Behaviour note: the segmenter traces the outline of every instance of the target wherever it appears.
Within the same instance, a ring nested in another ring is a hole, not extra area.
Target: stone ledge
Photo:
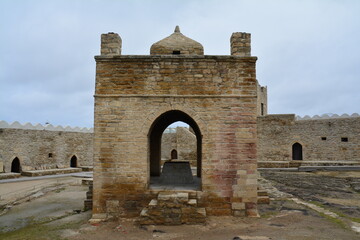
[[[83,172],[86,172],[93,171],[93,166],[82,166],[78,167],[81,168]]]
[[[19,173],[0,173],[0,180],[5,179],[10,179],[17,178],[21,177],[21,174]]]
[[[74,173],[80,172],[83,170],[80,168],[66,168],[62,169],[52,169],[42,170],[24,171],[20,175],[32,177],[36,176],[53,175],[59,174]]]
[[[102,55],[98,55],[94,57],[96,61],[122,61],[126,60],[131,61],[139,61],[140,58],[143,61],[150,60],[154,60],[175,59],[181,59],[198,60],[202,61],[207,60],[213,60],[244,61],[249,61],[256,62],[257,58],[256,56],[246,56],[224,55],[174,55],[170,54],[168,55],[114,55],[110,56]]]

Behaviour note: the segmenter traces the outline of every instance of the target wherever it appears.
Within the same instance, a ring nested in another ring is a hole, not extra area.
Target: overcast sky
[[[100,53],[100,33],[114,32],[119,33],[123,41],[122,55],[147,55],[153,43],[171,34],[177,24],[183,34],[201,43],[207,55],[230,55],[230,37],[233,32],[248,32],[252,34],[252,55],[258,57],[257,66],[257,77],[261,85],[268,86],[269,113],[294,113],[301,116],[328,113],[360,113],[360,0],[297,0],[248,1],[206,0],[134,0],[130,1],[112,0],[43,0],[0,0],[0,120],[38,123],[49,122],[54,125],[93,127],[93,99],[95,80],[95,65],[94,56]]]

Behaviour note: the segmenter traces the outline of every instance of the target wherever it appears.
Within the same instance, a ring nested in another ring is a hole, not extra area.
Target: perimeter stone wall
[[[318,119],[296,120],[294,114],[288,114],[284,115],[270,115],[258,117],[258,160],[261,166],[271,166],[270,162],[275,161],[279,163],[291,164],[292,158],[292,147],[294,143],[298,143],[302,145],[302,154],[303,158],[302,162],[311,161],[313,165],[323,163],[323,165],[335,165],[339,162],[348,163],[355,163],[360,164],[360,117],[338,118]]]
[[[93,150],[93,133],[59,131],[37,130],[24,129],[0,128],[0,162],[3,162],[5,172],[10,172],[12,161],[17,157],[20,161],[22,171],[62,168],[70,168],[70,159],[74,156],[76,156],[78,166],[92,166]]]

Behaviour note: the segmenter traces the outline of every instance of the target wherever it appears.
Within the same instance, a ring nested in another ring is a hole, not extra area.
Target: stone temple
[[[231,35],[231,55],[224,56],[204,55],[204,50],[201,44],[183,35],[178,26],[169,37],[152,44],[149,55],[121,55],[122,40],[117,33],[101,34],[101,55],[95,57],[96,63],[95,113],[94,132],[94,172],[93,219],[103,219],[111,217],[129,217],[142,215],[145,219],[145,223],[184,223],[195,221],[205,215],[257,216],[257,172],[256,145],[257,137],[256,120],[258,113],[266,111],[266,103],[262,103],[258,93],[261,89],[256,78],[256,63],[257,57],[251,56],[250,34],[237,32]],[[178,166],[175,161],[162,169],[161,159],[161,137],[164,130],[171,124],[178,121],[185,122],[191,127],[196,137],[196,164],[196,171],[190,182],[177,180],[183,176],[179,176],[178,171],[188,174],[191,165]],[[173,210],[166,201],[171,199],[180,205]],[[152,219],[152,214],[158,216]]]

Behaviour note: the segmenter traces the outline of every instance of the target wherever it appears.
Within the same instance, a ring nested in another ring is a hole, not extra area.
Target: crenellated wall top
[[[3,128],[19,129],[36,130],[58,131],[67,132],[78,132],[89,133],[93,133],[93,128],[89,128],[83,127],[84,128],[65,126],[66,127],[60,126],[54,126],[51,124],[45,124],[43,125],[39,123],[35,125],[28,123],[22,124],[17,121],[14,122],[9,124],[5,121],[0,121],[0,129]]]
[[[324,119],[328,119],[345,118],[360,117],[360,115],[358,113],[354,113],[350,115],[348,114],[344,114],[340,115],[336,114],[326,114],[320,115],[322,116],[316,115],[312,116],[306,115],[302,117],[298,115],[296,116],[296,120],[311,120]]]

